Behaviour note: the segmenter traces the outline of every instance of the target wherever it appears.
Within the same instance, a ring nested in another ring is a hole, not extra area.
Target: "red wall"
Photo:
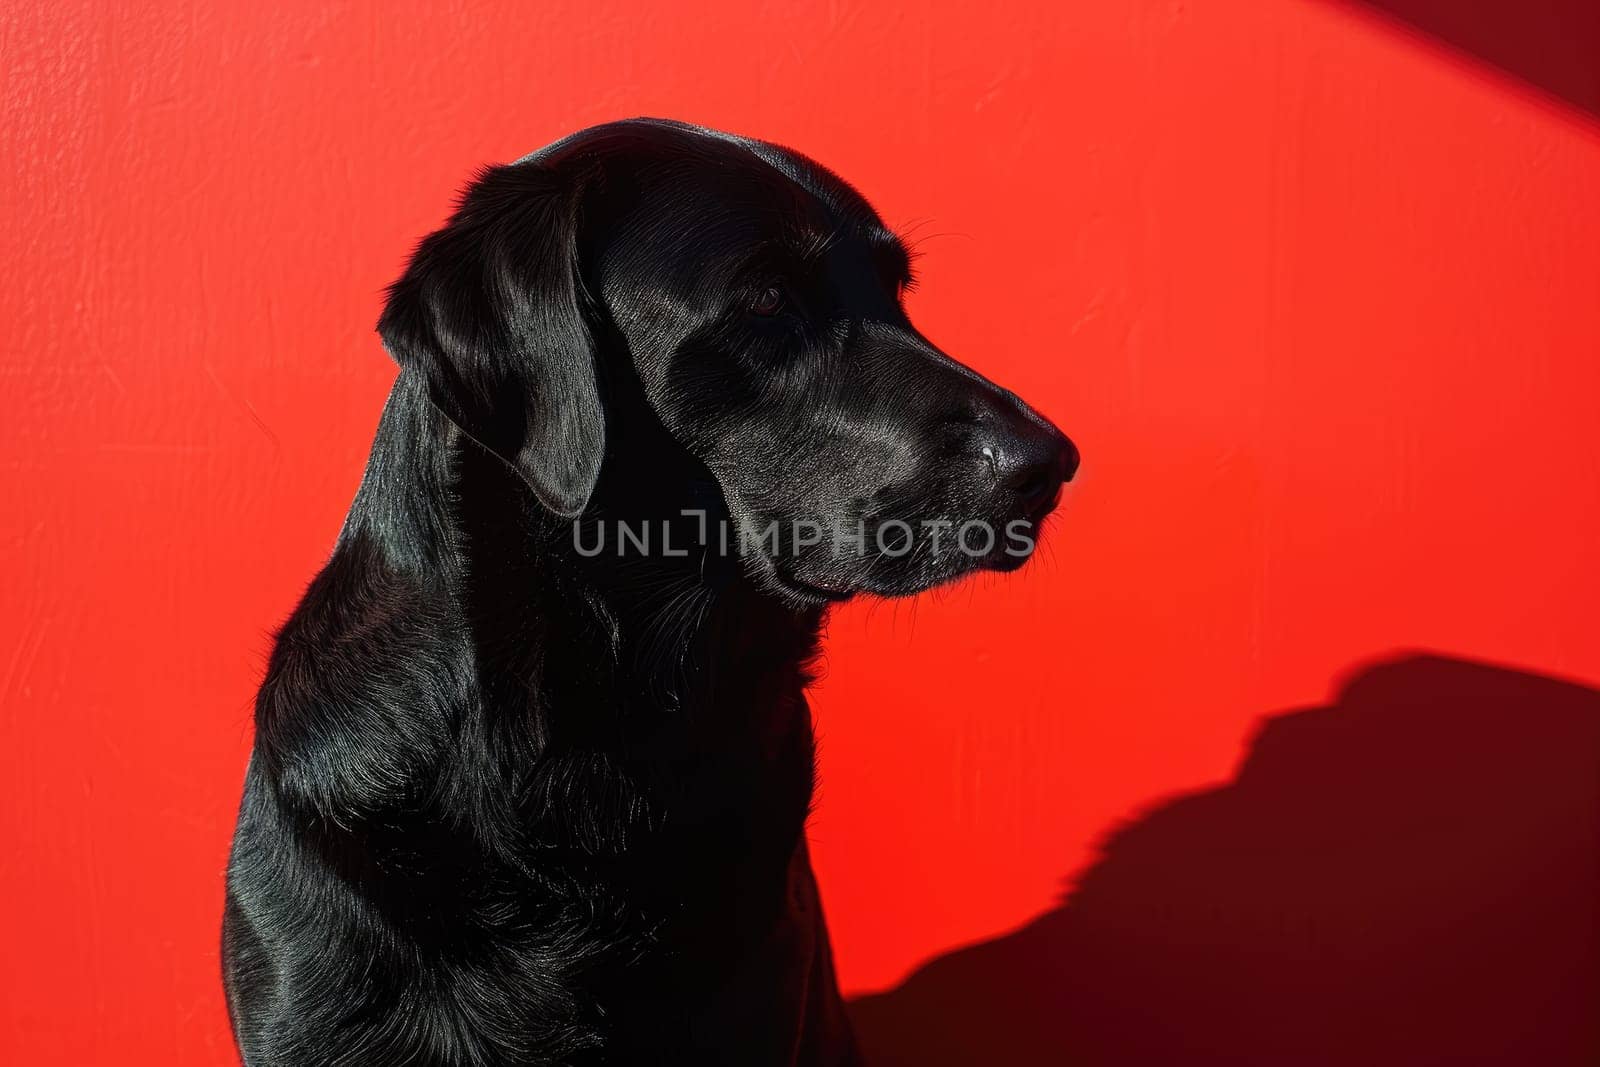
[[[937,997],[866,1001],[871,1042],[889,1062],[940,1026],[945,1060],[974,1064],[995,1015],[1037,1000],[1033,1031],[1007,1027],[1015,1063],[1063,1043],[1109,1062],[1333,1062],[1353,1028],[1397,1062],[1578,1062],[1596,1035],[1596,705],[1531,673],[1599,682],[1600,92],[1593,4],[1478,5],[1468,34],[1434,19],[1451,5],[1384,3],[1394,14],[1319,0],[1123,0],[883,8],[852,3],[644,5],[565,1],[540,5],[176,5],[136,14],[67,3],[12,3],[1,13],[0,248],[0,603],[0,1059],[15,1063],[229,1063],[216,948],[224,860],[268,638],[325,554],[352,493],[393,370],[372,333],[381,289],[477,164],[514,158],[577,127],[636,113],[677,116],[796,145],[852,179],[923,251],[912,313],[938,343],[1034,401],[1080,442],[1086,465],[1034,566],[914,602],[852,606],[835,619],[817,704],[823,783],[812,835],[845,985],[855,993],[893,988],[922,963],[1039,920],[1079,930],[967,973],[936,963]],[[1340,693],[1341,681],[1407,648],[1510,665],[1524,674],[1413,661]]]

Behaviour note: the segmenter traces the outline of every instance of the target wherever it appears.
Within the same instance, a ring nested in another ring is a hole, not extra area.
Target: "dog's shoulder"
[[[450,598],[419,573],[392,565],[375,545],[359,534],[343,539],[278,636],[256,704],[256,753],[281,800],[340,822],[404,804],[438,763],[460,712],[474,697],[470,652]]]

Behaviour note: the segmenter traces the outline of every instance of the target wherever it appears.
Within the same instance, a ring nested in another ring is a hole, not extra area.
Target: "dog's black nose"
[[[1063,483],[1072,480],[1081,462],[1077,448],[1065,435],[1043,420],[1029,413],[1023,417],[1008,418],[989,435],[983,446],[983,452],[1000,486],[1013,494],[1022,512],[1031,516],[1048,509]]]

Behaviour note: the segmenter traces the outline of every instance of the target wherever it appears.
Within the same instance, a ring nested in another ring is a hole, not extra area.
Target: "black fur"
[[[257,731],[229,871],[223,962],[233,1027],[246,1064],[848,1064],[856,1061],[803,838],[814,766],[805,688],[826,606],[856,593],[908,594],[984,566],[1009,569],[1026,556],[954,552],[917,528],[902,552],[847,551],[780,533],[772,552],[698,542],[684,555],[579,551],[615,524],[672,521],[683,545],[708,523],[841,523],[880,533],[892,519],[1009,522],[1032,534],[1077,463],[1069,442],[1018,400],[940,354],[909,326],[898,302],[910,260],[862,199],[831,174],[789,150],[674,123],[640,119],[584,131],[474,182],[445,228],[424,240],[392,292],[378,329],[400,368],[360,488],[331,558],[279,635],[257,705]]]

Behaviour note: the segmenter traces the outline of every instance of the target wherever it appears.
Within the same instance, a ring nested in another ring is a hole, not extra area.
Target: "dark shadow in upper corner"
[[[1363,1067],[1485,1064],[1550,1067],[1600,1064],[1600,692],[1554,679],[1458,660],[1420,656],[1373,666],[1351,677],[1331,706],[1272,716],[1255,737],[1235,782],[1173,800],[1118,831],[1061,906],[1009,936],[950,954],[923,967],[894,990],[850,1005],[868,1063],[877,1067],[1029,1067],[1033,1065]]]
[[[1418,32],[1490,64],[1594,116],[1600,116],[1600,4],[1594,0],[1332,0],[1342,6],[1373,10]]]

